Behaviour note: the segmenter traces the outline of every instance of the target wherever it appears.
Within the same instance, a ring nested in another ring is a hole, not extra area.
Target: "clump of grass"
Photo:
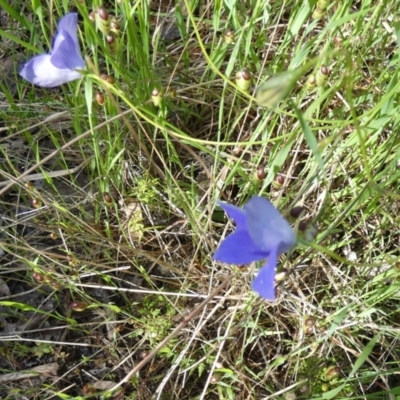
[[[398,152],[398,2],[387,0],[379,3],[342,1],[194,2],[187,0],[174,6],[152,2],[44,2],[0,1],[4,22],[0,28],[3,55],[16,60],[2,84],[0,155],[2,182],[0,189],[2,262],[0,267],[1,397],[42,399],[106,397],[148,399],[288,399],[397,398],[400,388],[396,378],[400,365],[398,348]],[[232,228],[216,204],[219,199],[242,205],[253,193],[267,196],[285,213],[300,204],[305,210],[293,224],[299,229],[312,226],[320,231],[314,242],[303,241],[279,266],[286,276],[278,286],[276,303],[263,302],[248,287],[257,266],[239,268],[213,263],[211,253]],[[19,61],[48,48],[58,19],[72,9],[80,14],[80,37],[89,70],[81,80],[50,91],[33,87],[17,78]],[[100,30],[88,15],[99,12],[101,6],[116,26]],[[23,377],[37,367],[48,368],[46,373],[28,380]]]

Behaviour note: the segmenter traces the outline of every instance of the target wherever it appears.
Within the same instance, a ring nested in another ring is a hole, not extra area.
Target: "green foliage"
[[[1,370],[6,373],[58,362],[59,376],[29,383],[24,379],[0,389],[0,398],[75,399],[92,398],[85,385],[106,381],[116,384],[134,371],[122,386],[128,398],[222,399],[400,399],[398,376],[400,368],[399,335],[399,176],[400,140],[399,23],[400,3],[394,0],[370,1],[195,1],[187,0],[166,9],[164,2],[128,1],[0,1],[1,69],[7,58],[14,60],[12,70],[0,70],[0,181],[14,181],[12,189],[0,184],[0,247],[7,252],[0,265]],[[286,214],[297,204],[305,208],[300,220],[292,221],[301,234],[300,244],[278,267],[286,276],[277,289],[278,301],[272,304],[259,300],[248,285],[257,266],[229,266],[212,263],[212,253],[233,227],[216,207],[222,199],[240,205],[255,193],[267,196]],[[34,87],[16,76],[21,62],[48,49],[59,18],[72,8],[79,13],[79,39],[88,65],[82,79],[52,90]],[[114,16],[101,28],[88,17],[101,6]],[[230,282],[206,304],[200,303],[228,277]],[[15,182],[25,172],[35,186]],[[96,395],[111,396],[110,388],[96,388]],[[162,94],[159,102],[151,101],[154,88]],[[73,302],[83,302],[82,310],[72,307]],[[265,177],[254,179],[260,169]],[[148,354],[159,347],[153,359]]]

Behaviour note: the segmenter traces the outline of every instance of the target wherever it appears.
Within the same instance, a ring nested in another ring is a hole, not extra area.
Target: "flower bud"
[[[162,93],[161,91],[157,89],[153,89],[152,93],[151,94],[151,99],[153,103],[156,107],[159,107],[161,103],[162,99]]]
[[[235,78],[236,85],[242,90],[246,92],[248,92],[251,84],[251,76],[250,72],[246,69],[237,72]]]
[[[226,44],[232,44],[234,42],[235,38],[235,32],[232,30],[227,30],[224,35],[224,39]]]
[[[95,98],[97,103],[102,106],[105,104],[105,99],[103,94],[99,92],[97,92]]]
[[[75,311],[80,312],[84,311],[87,307],[87,304],[83,302],[75,301],[70,304],[70,308]]]

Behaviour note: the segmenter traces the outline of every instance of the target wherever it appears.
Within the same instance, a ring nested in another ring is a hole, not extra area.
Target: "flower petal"
[[[275,300],[275,271],[277,262],[278,254],[278,249],[273,249],[270,253],[267,263],[261,268],[252,283],[252,289],[257,292],[260,296],[266,300],[272,301]]]
[[[219,202],[218,204],[226,213],[229,217],[235,221],[237,228],[244,228],[248,225],[246,221],[247,217],[245,211],[241,208],[235,206],[228,203]]]
[[[68,69],[72,70],[77,69],[84,69],[85,65],[85,62],[80,55],[80,51],[78,54],[76,51],[75,45],[73,40],[67,32],[63,30],[60,30],[57,35],[55,40],[56,44],[51,55],[51,61],[54,66],[60,69]]]
[[[60,20],[58,24],[58,30],[59,32],[63,31],[67,33],[73,41],[75,49],[75,52],[79,57],[81,54],[79,43],[77,35],[78,17],[78,13],[69,13]],[[58,35],[55,36],[53,43],[53,52],[58,45],[57,40]]]
[[[68,69],[60,69],[54,66],[51,61],[51,57],[48,53],[44,55],[39,55],[32,58],[29,62],[25,64],[20,73],[23,78],[36,85],[43,87],[55,87],[79,78],[83,75],[75,71]]]
[[[70,13],[61,19],[58,25],[58,32],[54,38],[51,55],[51,61],[57,68],[64,69],[84,69],[85,65],[85,61],[82,59],[77,33],[77,29],[78,17],[77,13]]]
[[[266,258],[268,254],[260,252],[253,242],[246,230],[237,228],[234,233],[230,234],[219,246],[213,257],[215,260],[230,264],[246,264]]]
[[[286,220],[281,215],[277,209],[265,198],[257,196],[253,196],[244,207],[247,218],[247,223],[249,234],[252,239],[259,249],[261,251],[268,253],[275,249],[277,250],[278,254],[288,251],[294,246],[296,240],[294,232]]]

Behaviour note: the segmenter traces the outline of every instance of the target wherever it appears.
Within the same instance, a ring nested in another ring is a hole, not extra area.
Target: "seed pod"
[[[213,375],[210,380],[210,383],[215,384],[219,382],[220,380],[220,378],[218,376],[214,375]]]
[[[299,218],[304,211],[304,207],[300,206],[296,206],[290,210],[290,215],[291,217],[296,219]]]
[[[24,186],[27,190],[34,190],[35,187],[33,183],[29,181],[25,183]]]
[[[317,8],[318,8],[323,11],[325,11],[329,4],[329,0],[318,0],[317,5],[316,3]]]
[[[260,164],[257,168],[256,173],[256,179],[259,181],[261,181],[265,179],[266,175],[266,173],[263,166],[261,165]]]
[[[71,255],[67,255],[67,258],[66,256],[69,265],[72,267],[74,267],[78,266],[78,260]]]
[[[103,194],[103,198],[104,202],[108,204],[108,205],[112,205],[114,203],[114,199],[113,198],[110,194],[111,193],[105,192]]]
[[[113,32],[116,36],[120,36],[121,30],[120,26],[116,18],[113,18],[110,23],[110,28],[111,32]]]
[[[109,32],[106,36],[106,41],[109,46],[110,51],[114,54],[116,54],[118,50],[119,44],[119,40],[117,36],[116,36],[114,32]]]
[[[153,89],[152,93],[151,94],[151,99],[153,103],[156,107],[159,107],[161,103],[162,99],[162,93],[161,91],[157,89]]]
[[[321,391],[323,392],[327,392],[329,389],[329,385],[325,383],[324,382],[321,386]]]
[[[100,19],[104,21],[108,21],[109,20],[109,16],[107,10],[103,7],[99,6],[101,7],[98,7],[97,12],[99,16]]]
[[[305,329],[305,334],[307,335],[311,335],[313,332],[313,327],[309,326],[308,325]]]
[[[110,31],[110,24],[109,17],[108,13],[104,7],[98,7],[95,13],[95,18],[96,26],[104,35],[108,35]]]
[[[36,272],[35,271],[32,275],[33,278],[40,283],[44,281],[44,279],[43,275]]]
[[[102,106],[105,104],[105,99],[104,95],[100,92],[97,92],[95,98],[97,103]]]
[[[33,208],[37,209],[41,207],[42,207],[42,201],[40,199],[36,198],[34,199],[32,199],[31,202]]]
[[[282,269],[282,270],[276,273],[275,276],[275,282],[281,282],[285,280],[287,276],[287,272],[289,272],[285,269]]]
[[[235,80],[237,86],[242,90],[246,92],[248,92],[251,84],[251,76],[250,72],[246,69],[244,69],[236,73]]]
[[[169,88],[168,91],[169,96],[174,99],[177,98],[177,91],[173,88]]]
[[[232,153],[235,157],[239,157],[242,153],[243,152],[243,148],[239,146],[238,146],[234,148],[233,147]]]
[[[311,75],[313,74],[309,75],[308,80],[307,78],[306,86],[308,90],[312,90],[315,87],[316,83],[316,79],[315,75]]]
[[[328,381],[329,380],[333,379],[339,376],[341,371],[339,367],[337,366],[330,366],[332,367],[328,367],[325,372],[325,377]]]
[[[112,76],[107,76],[106,81],[111,84],[114,84],[115,82],[115,78]]]
[[[90,21],[94,23],[96,19],[94,11],[92,11],[90,12],[88,17]]]
[[[227,30],[224,35],[224,39],[226,44],[232,44],[234,42],[235,38],[235,32],[232,30]]]
[[[317,227],[313,224],[308,224],[308,225],[305,230],[304,235],[305,240],[310,242],[314,240],[317,236],[318,235],[318,231]]]
[[[316,77],[316,85],[319,87],[323,86],[325,83],[329,74],[329,71],[326,65],[322,65],[319,71],[317,72]]]
[[[300,221],[299,225],[298,226],[299,231],[304,232],[307,228],[308,227],[308,223],[305,221]]]
[[[96,390],[93,385],[89,384],[85,384],[82,389],[82,393],[86,396],[88,396],[96,393]]]
[[[319,345],[319,343],[317,342],[312,342],[310,345],[310,349],[314,351],[318,349]]]
[[[315,324],[315,319],[311,318],[307,318],[304,322],[304,325],[309,327],[313,327]]]
[[[278,174],[275,178],[272,184],[275,189],[280,189],[284,183],[284,177],[282,175]]]
[[[75,311],[80,312],[84,311],[87,307],[87,305],[86,303],[75,301],[77,302],[72,302],[69,307]]]
[[[62,286],[59,282],[55,281],[51,281],[50,284],[50,285],[53,289],[58,290],[62,288]]]
[[[326,13],[326,11],[324,10],[322,10],[318,7],[316,7],[312,15],[312,19],[317,20],[318,20],[324,17]]]

